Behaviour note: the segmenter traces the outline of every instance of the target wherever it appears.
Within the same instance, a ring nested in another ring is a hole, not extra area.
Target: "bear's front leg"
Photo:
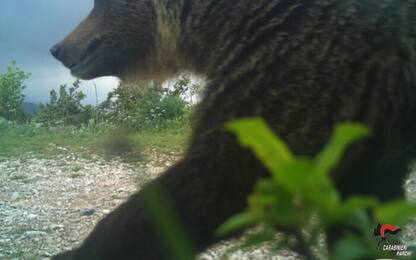
[[[143,201],[143,192],[156,186],[163,190],[189,236],[194,249],[200,251],[218,240],[214,235],[215,229],[231,216],[243,210],[246,204],[246,199],[253,187],[261,166],[248,152],[242,152],[236,143],[235,147],[240,153],[234,153],[230,151],[226,153],[208,153],[210,156],[201,156],[187,157],[178,163],[161,176],[145,187],[143,191],[138,192],[122,205],[99,222],[93,231],[80,247],[72,251],[54,257],[54,259],[170,259],[169,253],[163,246],[156,230],[155,224],[146,212]],[[223,158],[218,154],[227,154]]]

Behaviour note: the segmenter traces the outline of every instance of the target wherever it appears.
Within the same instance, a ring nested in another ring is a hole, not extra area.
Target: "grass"
[[[72,168],[72,172],[75,173],[77,173],[81,171],[82,169],[83,168],[79,166],[75,166],[77,167]]]
[[[183,127],[178,127],[163,129],[156,130],[152,129],[146,129],[132,135],[132,138],[138,146],[143,147],[147,149],[156,149],[160,153],[173,153],[178,154],[182,153],[185,148],[191,132],[189,126],[181,126]]]
[[[45,158],[52,158],[58,154],[66,154],[74,153],[81,158],[88,159],[93,159],[93,154],[98,154],[110,159],[116,155],[129,161],[139,161],[144,159],[143,157],[146,151],[155,150],[159,153],[170,153],[179,154],[183,151],[191,129],[187,126],[179,125],[162,129],[144,129],[138,132],[131,132],[119,129],[100,129],[100,131],[92,130],[75,131],[75,129],[70,127],[50,130],[46,129],[35,129],[31,126],[19,125],[15,125],[6,129],[0,129],[0,158],[18,157],[30,153],[36,157]],[[72,172],[76,173],[80,170],[75,167]]]
[[[119,129],[109,133],[107,137],[102,138],[98,145],[105,153],[107,157],[116,156],[120,156],[127,161],[132,162],[142,161],[148,159],[147,157],[154,152],[158,154],[168,154],[179,155],[184,151],[191,131],[189,126],[180,125],[176,125],[168,128],[149,128],[143,129],[137,132],[131,132]]]
[[[11,180],[16,181],[23,181],[27,179],[27,176],[25,175],[15,175],[11,177]]]
[[[0,137],[0,157],[7,157],[18,156],[30,152],[36,155],[39,155],[43,157],[49,157],[55,155],[58,147],[63,147],[69,151],[62,150],[61,148],[60,153],[64,153],[70,151],[80,151],[83,146],[92,147],[100,136],[92,132],[73,133],[73,128],[66,128],[51,130],[43,129],[39,129],[35,131],[29,126],[13,126],[13,127],[5,130],[1,128]]]
[[[79,173],[73,173],[69,176],[74,179],[77,178],[81,177],[83,175]]]

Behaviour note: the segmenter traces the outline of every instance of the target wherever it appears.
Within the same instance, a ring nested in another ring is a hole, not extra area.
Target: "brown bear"
[[[344,197],[356,194],[373,195],[384,201],[403,196],[402,185],[410,161],[415,154],[416,130],[416,0],[222,0],[95,0],[95,5],[90,15],[67,37],[51,49],[52,54],[71,70],[73,75],[85,79],[108,75],[117,76],[124,80],[168,77],[181,70],[191,70],[206,76],[208,83],[197,113],[197,121],[185,157],[155,181],[169,197],[197,249],[201,250],[217,241],[212,232],[229,217],[245,208],[247,196],[260,176],[267,176],[267,172],[248,150],[241,148],[234,137],[223,130],[224,123],[238,118],[263,117],[297,155],[312,156],[317,154],[327,142],[335,124],[346,121],[362,122],[373,130],[373,136],[351,147],[336,170],[332,172],[333,180]],[[79,248],[56,257],[54,259],[157,259],[170,258],[163,249],[143,206],[143,192],[138,192],[100,222]]]

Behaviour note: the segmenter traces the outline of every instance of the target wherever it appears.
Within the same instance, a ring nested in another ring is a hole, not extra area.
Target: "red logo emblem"
[[[378,223],[377,227],[374,230],[374,236],[380,238],[381,238],[381,240],[385,240],[387,234],[395,235],[399,233],[401,230],[399,227],[388,224],[382,224]],[[381,241],[379,241],[378,243],[379,245]]]

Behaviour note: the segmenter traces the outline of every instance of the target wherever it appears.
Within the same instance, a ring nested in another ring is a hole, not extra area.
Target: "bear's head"
[[[122,78],[130,73],[139,74],[149,74],[148,70],[153,69],[152,59],[155,52],[157,33],[156,13],[152,0],[95,0],[93,9],[87,18],[83,21],[62,41],[52,47],[51,51],[52,55],[70,69],[72,74],[77,77],[84,79],[90,79],[102,76],[116,76]]]

